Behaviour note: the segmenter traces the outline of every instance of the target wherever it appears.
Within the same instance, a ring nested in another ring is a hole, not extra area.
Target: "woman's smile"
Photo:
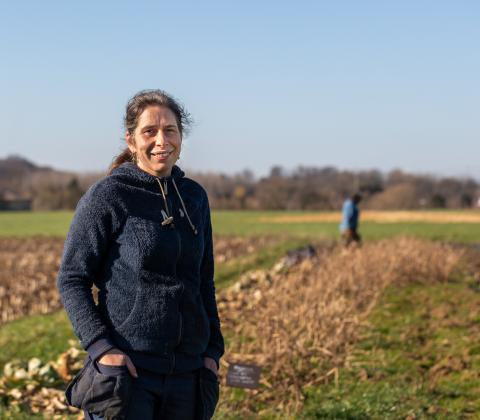
[[[164,161],[168,159],[169,157],[173,152],[173,150],[168,151],[152,152],[151,155],[153,160],[162,161]]]

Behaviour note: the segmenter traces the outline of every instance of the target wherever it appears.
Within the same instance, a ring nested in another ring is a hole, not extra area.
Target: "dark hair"
[[[150,90],[143,90],[134,95],[127,103],[124,121],[125,130],[132,135],[137,126],[139,117],[148,106],[164,106],[168,108],[174,113],[181,136],[187,133],[192,123],[192,119],[190,115],[182,105],[170,95],[163,90],[155,89]],[[132,160],[132,154],[127,146],[119,155],[115,157],[108,171],[108,173],[125,162]]]
[[[351,198],[354,202],[358,204],[362,199],[362,195],[360,193],[357,193],[353,194]]]

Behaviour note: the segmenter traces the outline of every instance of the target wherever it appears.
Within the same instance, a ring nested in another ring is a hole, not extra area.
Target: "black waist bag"
[[[132,381],[131,376],[126,366],[106,366],[103,374],[99,369],[98,365],[88,358],[84,366],[73,379],[68,386],[65,393],[68,404],[104,418],[106,420],[121,420],[126,418]]]

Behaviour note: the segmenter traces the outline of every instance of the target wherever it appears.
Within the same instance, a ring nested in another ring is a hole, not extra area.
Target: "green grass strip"
[[[300,418],[311,419],[381,419],[430,418],[440,419],[463,418],[480,418],[480,329],[479,291],[468,278],[458,282],[425,286],[418,284],[403,288],[393,287],[387,290],[381,302],[370,316],[371,326],[356,345],[350,369],[345,368],[340,370],[338,387],[332,383],[308,389],[305,408]]]

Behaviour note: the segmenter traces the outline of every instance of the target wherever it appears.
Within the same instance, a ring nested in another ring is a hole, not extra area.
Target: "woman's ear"
[[[127,145],[129,149],[132,153],[136,151],[136,149],[134,139],[132,135],[127,131],[125,134],[125,137]]]

